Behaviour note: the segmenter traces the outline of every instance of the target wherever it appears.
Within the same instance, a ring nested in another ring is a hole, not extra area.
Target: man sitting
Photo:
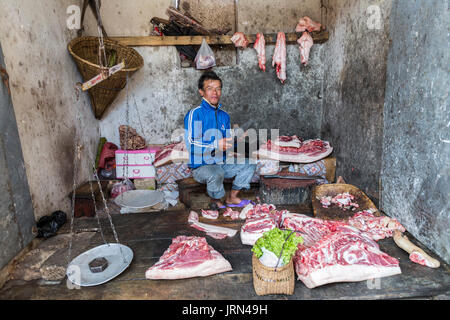
[[[234,178],[231,191],[225,199],[225,205],[232,207],[242,207],[248,204],[250,200],[241,200],[238,196],[240,189],[250,189],[250,183],[257,165],[246,162],[242,164],[226,163],[226,151],[234,146],[232,142],[231,133],[230,116],[223,110],[219,101],[221,96],[222,80],[212,71],[204,72],[198,82],[199,93],[203,98],[199,106],[189,111],[184,118],[185,140],[189,154],[189,166],[193,171],[193,178],[198,182],[206,184],[208,196],[212,199],[210,209],[224,208],[226,207],[221,200],[225,195],[223,182],[224,178]]]

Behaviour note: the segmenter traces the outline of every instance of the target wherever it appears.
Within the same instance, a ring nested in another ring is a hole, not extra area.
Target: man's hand
[[[220,140],[219,139],[218,145],[218,149],[224,151],[232,147],[231,140],[232,142],[233,138],[224,138]]]

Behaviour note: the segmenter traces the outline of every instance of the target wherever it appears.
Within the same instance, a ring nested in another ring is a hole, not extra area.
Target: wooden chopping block
[[[357,211],[370,210],[374,211],[374,216],[379,216],[381,215],[371,200],[360,189],[353,185],[341,183],[336,184],[326,184],[314,187],[312,193],[312,204],[314,216],[321,219],[338,220],[346,220],[352,217]],[[332,205],[328,208],[324,208],[319,199],[324,196],[329,196],[334,197],[338,194],[345,193],[346,191],[355,197],[354,201],[360,206],[355,211],[349,210],[344,211],[336,205]]]

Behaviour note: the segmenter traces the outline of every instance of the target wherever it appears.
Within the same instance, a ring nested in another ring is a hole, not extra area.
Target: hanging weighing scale
[[[120,244],[109,210],[97,172],[94,158],[91,150],[88,148],[94,174],[94,177],[98,184],[105,210],[107,214],[116,243],[110,243],[106,241],[103,232],[98,213],[91,178],[89,181],[94,207],[99,228],[104,244],[95,247],[80,254],[69,263],[66,270],[66,274],[69,281],[78,286],[96,286],[108,282],[123,272],[130,264],[133,258],[133,251],[127,246]],[[81,159],[81,145],[79,141],[75,141],[74,162],[74,174],[72,200],[72,210],[70,231],[71,233],[71,240],[69,244],[67,260],[70,261],[72,246],[76,182],[78,163]],[[99,43],[99,65],[103,67],[102,55],[103,50],[103,56],[106,62],[105,49],[103,43],[103,36],[100,16],[99,11],[98,0],[95,0],[96,9],[98,17]],[[128,124],[128,72],[127,75],[127,118],[126,120]],[[77,118],[79,123],[79,111],[77,108]],[[78,101],[78,90],[76,96]]]

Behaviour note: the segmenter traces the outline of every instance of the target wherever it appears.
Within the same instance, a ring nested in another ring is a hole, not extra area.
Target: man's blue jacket
[[[223,138],[231,136],[230,116],[225,111],[221,110],[222,105],[220,104],[216,107],[211,105],[207,100],[203,98],[200,106],[189,111],[184,118],[185,137],[185,141],[189,155],[189,167],[194,169],[206,164],[225,163],[225,152],[218,150],[218,141]]]

